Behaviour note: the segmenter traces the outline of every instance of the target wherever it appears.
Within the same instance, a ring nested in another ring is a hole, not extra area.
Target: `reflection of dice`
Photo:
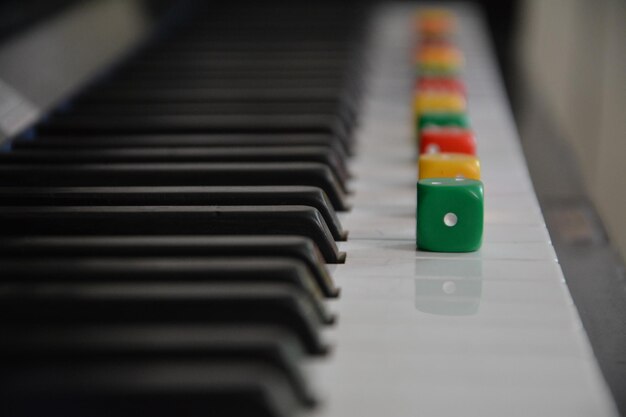
[[[450,127],[469,128],[469,120],[465,112],[436,111],[432,111],[424,111],[419,114],[417,121],[417,131],[421,132],[422,129],[435,126],[444,127]]]
[[[481,181],[461,178],[433,178],[420,180],[417,184],[417,247],[421,250],[440,252],[468,252],[478,250],[482,242],[483,226],[483,185]]]
[[[479,308],[482,291],[482,280],[478,279],[455,277],[453,278],[421,279],[415,279],[415,306],[418,310],[426,313],[455,316],[476,314]]]
[[[471,155],[476,155],[476,142],[473,134],[470,130],[454,127],[437,127],[433,128],[425,128],[420,132],[419,141],[420,154],[429,153],[438,153],[442,152],[455,153],[461,153]]]
[[[477,157],[465,154],[453,153],[436,153],[434,154],[424,154],[419,157],[419,179],[436,178],[464,178],[480,180],[480,163]]]

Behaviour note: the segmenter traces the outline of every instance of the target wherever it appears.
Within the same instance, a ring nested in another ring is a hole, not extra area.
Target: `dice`
[[[466,101],[464,96],[460,94],[451,92],[440,92],[418,91],[414,98],[414,113],[418,118],[423,113],[431,111],[440,112],[465,112],[466,108]]]
[[[476,155],[476,142],[473,134],[470,130],[454,127],[438,127],[434,128],[424,128],[419,135],[419,150],[420,154],[445,152],[452,153],[461,153],[471,155]]]
[[[444,92],[451,93],[456,93],[466,96],[466,89],[464,83],[457,78],[449,77],[420,77],[416,84],[416,90],[419,91]]]
[[[418,250],[441,252],[469,252],[478,250],[481,246],[483,231],[484,201],[482,181],[463,178],[430,178],[417,181],[417,219],[416,242]]]
[[[415,24],[417,30],[421,35],[423,37],[430,37],[435,38],[449,36],[455,32],[457,24],[455,16],[447,10],[441,9],[427,9],[421,11],[417,16]]]
[[[471,155],[456,153],[436,153],[432,154],[424,154],[420,156],[418,163],[419,168],[418,172],[420,180],[430,178],[464,178],[480,180],[480,163],[478,158]]]
[[[416,18],[416,30],[420,41],[414,50],[414,62],[418,79],[415,86],[413,102],[413,110],[417,143],[420,155],[417,206],[417,228],[416,243],[419,250],[446,252],[467,252],[476,250],[481,246],[483,229],[483,185],[480,179],[480,163],[476,156],[476,143],[466,114],[467,96],[465,86],[458,76],[464,63],[463,53],[454,43],[453,35],[456,28],[456,21],[453,14],[443,9],[424,9]]]
[[[423,46],[418,52],[416,56],[416,63],[421,74],[449,74],[447,75],[458,73],[463,65],[464,59],[462,54],[457,48],[450,46]]]
[[[417,122],[417,130],[420,131],[427,127],[458,127],[468,129],[470,125],[466,112],[437,111],[427,110],[420,113]]]

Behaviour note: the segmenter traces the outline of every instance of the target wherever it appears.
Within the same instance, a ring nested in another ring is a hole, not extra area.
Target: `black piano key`
[[[329,167],[340,181],[345,182],[349,175],[345,162],[339,153],[328,147],[277,147],[265,148],[243,147],[194,147],[182,148],[152,147],[150,148],[92,149],[75,149],[53,150],[47,149],[25,150],[16,150],[12,152],[0,153],[0,164],[33,163],[53,164],[72,163],[83,163],[122,162],[126,163],[145,162],[314,162],[321,163]]]
[[[262,92],[272,89],[275,93],[285,92],[308,91],[314,89],[321,89],[327,91],[335,90],[338,96],[345,94],[349,97],[355,98],[360,96],[350,83],[344,82],[339,72],[334,79],[328,76],[316,77],[307,77],[288,79],[282,79],[278,77],[256,77],[252,75],[246,78],[240,77],[229,77],[228,71],[224,71],[222,76],[217,75],[210,77],[187,77],[176,83],[174,79],[162,78],[158,80],[146,78],[141,81],[115,78],[93,87],[85,96],[104,94],[108,96],[115,94],[128,93],[140,93],[156,89],[163,91],[181,91],[199,89],[207,91],[222,91],[226,89],[233,91],[249,92],[253,95],[258,91]],[[189,67],[197,70],[196,64]]]
[[[97,115],[77,115],[68,114],[56,116],[44,124],[38,127],[38,131],[44,134],[111,134],[115,133],[126,134],[139,133],[143,134],[156,133],[160,134],[185,133],[297,133],[322,134],[330,134],[344,141],[350,141],[349,134],[345,126],[339,118],[334,116],[302,115],[187,115],[180,114],[170,115],[108,115],[104,117]]]
[[[230,62],[234,61],[257,62],[279,62],[282,60],[288,60],[292,61],[297,60],[307,62],[309,67],[318,68],[323,67],[314,64],[321,61],[336,63],[343,63],[351,58],[351,52],[344,49],[336,49],[331,46],[325,50],[304,49],[298,50],[290,49],[265,49],[260,45],[258,50],[231,50],[204,48],[194,51],[187,49],[179,49],[168,51],[161,49],[146,50],[144,54],[136,62],[140,62],[167,61],[167,58],[175,57],[178,62],[194,62],[199,60],[210,63],[216,60]],[[178,42],[179,45],[185,42]]]
[[[176,284],[199,283],[232,284],[244,283],[261,284],[281,284],[293,286],[306,294],[322,322],[329,324],[334,323],[334,316],[328,312],[322,301],[322,291],[313,275],[309,274],[308,268],[299,261],[281,258],[246,258],[210,259],[162,257],[158,259],[150,258],[120,258],[98,259],[81,257],[77,258],[32,258],[26,263],[19,259],[13,259],[2,256],[0,260],[0,268],[3,272],[0,278],[0,282],[29,287],[33,284],[40,283],[65,285],[70,282],[85,285],[93,283],[153,283]]]
[[[146,78],[136,77],[130,77],[124,74],[99,84],[97,88],[102,89],[109,87],[119,88],[124,87],[132,88],[147,87],[157,88],[162,85],[164,89],[181,88],[209,88],[226,87],[235,89],[262,88],[270,88],[274,87],[281,88],[335,88],[339,89],[352,87],[351,83],[341,73],[324,75],[319,77],[308,77],[256,76],[252,73],[248,78],[225,73],[221,76],[203,76],[199,72],[196,77],[187,77],[177,80],[175,74],[168,75],[161,72],[157,72]],[[303,105],[316,103],[298,103]],[[328,108],[319,107],[320,110]],[[245,52],[246,55],[252,52]]]
[[[352,149],[345,143],[337,140],[331,135],[298,134],[192,134],[166,135],[162,134],[148,135],[100,135],[74,135],[70,136],[38,135],[36,140],[19,138],[12,142],[12,149],[63,149],[68,150],[91,149],[153,147],[183,148],[188,147],[252,147],[258,149],[269,147],[328,147],[345,159],[345,155]]]
[[[151,257],[158,258],[167,256],[182,257],[199,257],[203,259],[231,257],[248,257],[252,256],[273,257],[280,257],[299,260],[309,267],[309,272],[314,276],[325,295],[335,298],[339,292],[330,275],[324,266],[324,259],[314,242],[308,238],[296,236],[128,236],[109,237],[95,236],[22,236],[0,238],[0,253],[4,256],[19,258],[28,263],[28,258],[45,257],[125,257]]]
[[[334,80],[323,74],[319,77],[311,76],[282,80],[270,73],[265,77],[250,75],[250,77],[231,77],[227,69],[222,73],[216,72],[210,77],[199,77],[197,71],[206,68],[211,71],[211,67],[193,64],[179,68],[183,71],[190,71],[197,76],[184,77],[180,82],[162,75],[157,66],[151,65],[149,70],[144,72],[154,72],[158,79],[147,77],[138,82],[133,79],[127,80],[115,78],[106,83],[102,83],[94,87],[84,96],[87,100],[91,99],[96,102],[103,99],[110,100],[143,97],[155,97],[150,93],[156,90],[162,92],[160,96],[172,97],[176,100],[180,100],[184,93],[192,93],[196,91],[201,91],[208,97],[215,97],[218,103],[223,99],[224,90],[239,94],[247,94],[251,97],[261,94],[262,98],[271,103],[284,95],[292,95],[301,92],[306,93],[313,90],[326,91],[335,91],[335,97],[330,96],[334,102],[338,102],[353,107],[360,102],[361,94],[358,81],[346,82],[338,73]],[[308,102],[297,98],[296,103]],[[171,73],[179,72],[176,67]],[[267,91],[272,91],[273,95],[268,95]],[[206,104],[210,104],[212,100],[208,99]],[[315,103],[316,95],[311,102]]]
[[[249,100],[238,102],[201,103],[195,102],[166,102],[134,103],[120,102],[113,105],[109,103],[91,102],[85,97],[73,102],[65,108],[60,110],[56,114],[70,113],[74,115],[98,115],[102,116],[122,114],[129,115],[183,114],[188,115],[227,115],[236,114],[259,115],[294,115],[303,114],[334,115],[342,120],[346,128],[352,128],[356,121],[355,114],[345,107],[339,106],[335,103],[317,102],[312,103],[306,102],[287,102],[283,103],[253,102]],[[152,82],[166,82],[160,79]]]
[[[313,405],[317,400],[300,367],[304,352],[298,340],[290,333],[278,327],[266,326],[164,325],[122,325],[35,326],[27,328],[17,326],[0,326],[0,353],[4,362],[14,365],[19,362],[23,364],[70,361],[99,361],[104,358],[125,360],[136,358],[165,361],[209,359],[222,361],[253,360],[268,364],[284,372],[303,405]]]
[[[205,51],[232,52],[265,51],[277,51],[281,52],[290,51],[297,52],[303,50],[312,52],[317,51],[333,51],[347,53],[345,54],[353,53],[355,44],[352,39],[342,38],[336,38],[331,40],[317,39],[293,39],[288,37],[275,39],[269,42],[258,39],[226,39],[223,37],[207,37],[196,31],[195,33],[190,27],[188,32],[179,32],[176,37],[165,38],[160,41],[158,45],[155,45],[155,49],[146,49],[147,53],[161,48],[165,50],[197,51],[201,53]]]
[[[234,187],[64,187],[0,187],[0,206],[133,206],[137,205],[158,206],[258,206],[297,205],[314,207],[320,212],[335,240],[345,241],[348,233],[344,231],[332,205],[323,191],[315,187],[282,186],[270,187]]]
[[[222,22],[213,20],[210,24],[213,30],[206,31],[204,28],[198,31],[190,31],[181,34],[182,38],[174,38],[174,41],[183,42],[186,40],[185,35],[201,40],[206,39],[212,39],[221,42],[225,41],[230,42],[244,42],[249,43],[251,39],[255,39],[259,41],[261,49],[269,43],[276,41],[280,42],[283,39],[291,37],[290,41],[303,42],[324,42],[328,43],[333,42],[354,41],[354,35],[345,29],[346,22],[338,23],[332,26],[324,27],[290,26],[282,26],[282,22],[271,29],[271,33],[267,31],[267,26],[252,26],[249,24],[237,28],[229,27],[219,24]],[[297,21],[306,22],[306,18]],[[208,24],[206,20],[204,24]]]
[[[260,39],[229,39],[203,36],[197,32],[190,31],[178,33],[176,37],[165,38],[161,40],[155,49],[146,49],[147,53],[161,48],[165,50],[172,50],[176,49],[186,52],[198,51],[199,54],[205,51],[230,52],[267,51],[276,51],[283,52],[288,51],[297,52],[303,50],[311,52],[320,51],[320,52],[329,51],[341,52],[346,54],[353,53],[354,47],[354,42],[350,39],[340,39],[338,38],[330,40],[316,39],[291,39],[287,37],[280,39],[275,39],[270,42],[264,41]]]
[[[182,78],[219,78],[226,77],[242,79],[248,79],[256,77],[273,79],[278,78],[290,80],[309,79],[330,79],[347,76],[356,77],[356,85],[360,85],[361,79],[356,71],[349,71],[345,70],[339,71],[335,69],[323,68],[310,68],[306,67],[294,68],[254,68],[250,67],[232,68],[226,70],[219,68],[178,68],[174,71],[168,68],[164,67],[149,68],[145,66],[127,66],[122,73],[118,75],[120,79],[132,79],[145,77],[146,80],[155,79],[165,79],[178,75]]]
[[[286,374],[279,369],[261,361],[189,360],[163,361],[157,362],[138,359],[131,360],[104,360],[87,362],[78,360],[71,363],[20,364],[3,366],[3,372],[0,376],[0,397],[4,417],[24,417],[48,415],[52,409],[55,415],[70,417],[132,417],[136,416],[169,417],[173,416],[258,417],[291,417],[300,409],[297,395]]]
[[[0,155],[0,336],[0,399],[4,416],[32,416],[53,412],[63,416],[184,415],[283,417],[304,413],[316,400],[299,365],[305,356],[328,351],[320,332],[332,319],[322,299],[339,293],[323,263],[344,260],[334,241],[346,238],[334,211],[348,209],[346,156],[351,152],[367,62],[355,47],[361,31],[354,5],[233,5],[215,2],[198,6],[194,16],[161,36],[47,118],[30,137],[14,141],[11,155]]]
[[[112,164],[76,164],[62,165],[40,164],[0,165],[0,186],[201,186],[260,185],[264,186],[275,185],[301,185],[317,187],[323,189],[335,209],[341,211],[349,209],[344,187],[327,166],[317,163],[142,163]]]
[[[315,208],[302,206],[150,206],[42,207],[0,207],[0,235],[5,236],[36,235],[52,235],[99,236],[116,235],[124,236],[141,235],[296,235],[307,237],[314,241],[327,262],[332,263],[342,263],[345,259],[345,254],[338,251],[336,244],[322,216]]]
[[[251,68],[257,68],[261,70],[306,68],[312,70],[328,69],[332,70],[336,69],[336,74],[340,74],[351,61],[351,56],[343,52],[323,51],[302,51],[298,52],[292,51],[270,51],[244,52],[206,51],[195,53],[182,50],[172,53],[166,53],[159,51],[154,51],[150,54],[144,54],[135,59],[128,67],[143,67],[147,72],[154,68],[183,68],[187,67],[216,70],[220,69],[226,74],[230,68],[240,69]],[[337,84],[336,87],[343,87],[345,84]]]
[[[84,148],[61,150],[26,150],[16,149],[11,152],[0,153],[0,164],[21,163],[41,163],[94,162],[293,162],[316,162],[323,163],[339,171],[344,171],[343,158],[332,148],[325,146],[279,146],[263,148],[253,147],[157,147],[129,147],[97,149]]]
[[[113,101],[117,100],[147,102],[154,101],[182,101],[186,102],[193,101],[205,102],[218,101],[229,101],[262,100],[270,102],[295,101],[316,102],[324,102],[335,101],[341,104],[354,105],[348,96],[333,88],[307,88],[278,90],[271,88],[245,90],[222,88],[215,89],[175,90],[145,89],[137,91],[120,89],[112,90],[92,91],[89,95],[89,101]]]
[[[325,354],[328,349],[320,334],[322,323],[310,298],[305,293],[289,285],[279,284],[239,284],[235,285],[186,283],[172,284],[159,283],[153,284],[143,283],[139,284],[99,283],[81,284],[72,283],[68,284],[34,284],[26,286],[11,284],[0,284],[0,324],[30,326],[98,324],[169,324],[174,325],[189,324],[268,325],[278,326],[296,335],[309,354]]]
[[[203,91],[217,91],[209,96],[204,93],[205,103],[213,105],[225,105],[231,103],[238,103],[247,107],[281,107],[292,102],[298,108],[314,109],[324,105],[331,105],[333,109],[340,109],[356,117],[364,89],[364,80],[358,75],[364,68],[353,71],[340,71],[305,68],[275,68],[271,69],[255,68],[231,68],[227,70],[207,67],[201,68],[191,66],[177,68],[173,70],[166,67],[140,68],[129,68],[118,76],[105,81],[116,86],[118,79],[120,88],[126,85],[147,86],[154,84],[157,90],[159,82],[176,87],[176,77],[184,81],[178,86],[188,89],[195,85]],[[104,84],[94,86],[83,95],[76,98],[79,103],[113,103],[123,104],[122,98],[127,99],[131,95],[121,93],[109,94],[99,93],[106,90]],[[294,95],[297,86],[304,93],[317,89],[328,92],[322,96],[314,94],[309,101],[304,95]],[[160,97],[162,102],[173,101],[164,99],[168,96],[174,97],[176,103],[185,103],[184,96],[169,94]],[[154,102],[154,96],[144,95],[140,101],[137,95],[135,102]],[[280,94],[269,95],[261,93],[271,90],[275,85],[283,87],[277,89]],[[237,95],[225,95],[217,88],[230,89]],[[247,86],[253,94],[246,98],[241,97]],[[194,99],[197,104],[204,103]],[[338,85],[332,84],[335,79]],[[290,100],[290,95],[296,98]]]
[[[206,59],[202,56],[192,56],[187,59],[172,59],[168,56],[142,56],[132,62],[129,66],[144,68],[147,70],[151,70],[155,68],[165,68],[175,71],[180,68],[209,69],[218,69],[226,72],[231,69],[252,68],[261,70],[284,69],[290,70],[300,68],[315,69],[327,69],[338,73],[343,70],[348,63],[348,58],[344,56],[338,57],[334,59],[322,59],[314,57],[307,59],[287,56],[270,58],[259,57],[257,59],[245,57],[239,57],[229,58],[225,56],[221,59],[211,59],[210,57]]]

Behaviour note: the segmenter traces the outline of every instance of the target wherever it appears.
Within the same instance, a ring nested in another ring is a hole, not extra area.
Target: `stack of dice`
[[[484,220],[483,185],[480,179],[480,162],[476,155],[476,143],[467,114],[467,98],[465,86],[459,75],[464,63],[463,55],[454,42],[457,23],[454,15],[446,10],[433,9],[420,11],[416,16],[415,27],[418,41],[414,53],[414,61],[417,73],[415,86],[413,107],[415,118],[417,148],[419,153],[417,195],[417,246],[419,250],[442,252],[468,252],[478,250],[481,246]]]

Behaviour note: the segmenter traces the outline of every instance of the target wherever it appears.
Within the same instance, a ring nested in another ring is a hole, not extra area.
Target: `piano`
[[[457,17],[458,31],[454,39],[466,59],[462,77],[467,87],[470,120],[477,139],[485,192],[484,237],[479,252],[439,253],[416,250],[416,150],[411,105],[416,72],[410,58],[415,44],[414,15],[426,6],[414,2],[358,4],[266,4],[104,1],[71,3],[26,34],[0,46],[0,352],[0,408],[2,416],[265,416],[269,417],[540,416],[618,416],[567,288],[536,199],[480,9],[470,4],[442,4]]]

